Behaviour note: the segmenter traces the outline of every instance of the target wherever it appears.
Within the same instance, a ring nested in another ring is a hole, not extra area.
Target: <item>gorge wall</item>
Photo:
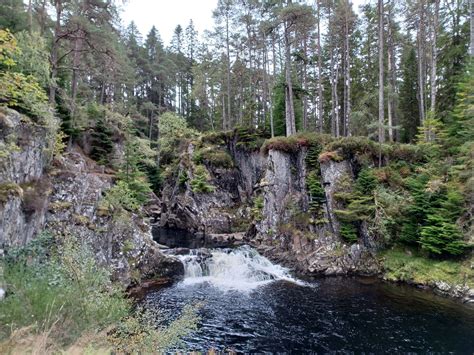
[[[340,236],[338,219],[334,212],[338,205],[335,195],[338,191],[339,179],[349,177],[354,180],[353,165],[347,160],[337,162],[330,160],[318,164],[320,169],[319,183],[324,187],[325,198],[316,214],[309,211],[312,197],[307,186],[307,165],[308,148],[304,147],[291,152],[271,148],[267,154],[241,146],[234,136],[223,141],[202,144],[198,142],[191,143],[181,158],[176,173],[167,180],[163,192],[161,214],[159,223],[161,227],[183,229],[197,233],[215,241],[238,240],[245,234],[245,241],[259,249],[263,254],[304,274],[338,275],[351,273],[368,275],[379,273],[380,267],[374,255],[376,244],[368,241],[368,236],[355,243],[346,243]],[[223,164],[223,159],[205,160],[200,152],[224,155],[229,154],[230,163]],[[205,188],[199,189],[196,180],[204,180]]]
[[[27,117],[7,108],[0,111],[0,254],[7,253],[10,248],[23,246],[43,232],[56,236],[60,239],[70,237],[91,247],[99,263],[110,267],[113,277],[126,286],[148,279],[167,277],[178,278],[183,274],[182,264],[176,259],[163,255],[151,237],[151,229],[147,218],[142,215],[132,214],[118,218],[104,208],[101,203],[106,190],[112,186],[114,177],[105,173],[103,168],[84,155],[79,147],[74,148],[60,157],[52,158],[53,141],[45,128],[31,121]]]

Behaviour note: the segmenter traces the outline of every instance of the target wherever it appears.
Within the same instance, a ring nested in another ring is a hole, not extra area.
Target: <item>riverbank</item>
[[[395,248],[381,253],[381,259],[383,267],[382,279],[390,282],[405,283],[420,288],[427,288],[440,295],[457,299],[464,303],[474,304],[474,265],[471,258],[462,262],[445,260],[433,260],[418,255],[413,251],[407,249]]]

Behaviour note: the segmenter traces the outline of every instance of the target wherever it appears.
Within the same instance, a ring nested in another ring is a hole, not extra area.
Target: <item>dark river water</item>
[[[372,353],[441,353],[474,354],[474,306],[468,306],[410,286],[390,284],[376,280],[344,277],[323,278],[311,281],[302,281],[293,277],[287,269],[274,264],[248,246],[231,249],[204,249],[199,247],[212,247],[202,240],[178,230],[154,230],[155,240],[172,248],[182,247],[191,248],[189,254],[181,249],[178,256],[185,266],[185,277],[183,281],[172,286],[148,293],[143,301],[146,308],[159,314],[158,319],[168,321],[176,318],[185,305],[200,303],[198,330],[183,340],[182,344],[174,350],[199,351],[204,352],[212,350],[251,353],[365,352]]]
[[[163,318],[174,319],[184,305],[199,302],[202,306],[199,311],[200,319],[197,331],[185,339],[178,349],[205,351],[213,349],[219,351],[230,350],[249,353],[262,352],[290,352],[294,353],[311,352],[422,352],[473,354],[474,350],[474,308],[411,287],[396,285],[370,280],[347,278],[327,278],[305,283],[292,279],[284,268],[274,265],[249,248],[238,251],[218,251],[204,261],[195,256],[182,257],[187,272],[184,282],[148,294],[144,301],[146,308],[160,311]]]

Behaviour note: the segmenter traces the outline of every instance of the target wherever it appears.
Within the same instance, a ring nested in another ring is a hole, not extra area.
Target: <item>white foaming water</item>
[[[304,283],[295,279],[289,274],[288,269],[278,265],[273,264],[266,258],[261,255],[255,250],[247,246],[243,246],[236,249],[228,250],[209,250],[209,254],[201,253],[198,251],[192,251],[191,255],[178,256],[184,264],[185,272],[185,278],[181,285],[187,285],[206,282],[224,291],[231,290],[246,291],[250,291],[258,287],[269,283],[275,280],[283,280],[296,283],[303,285]]]

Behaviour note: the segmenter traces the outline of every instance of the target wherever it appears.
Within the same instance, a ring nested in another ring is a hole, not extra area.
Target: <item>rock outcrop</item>
[[[371,249],[360,243],[348,244],[342,241],[339,235],[339,223],[334,212],[338,204],[334,196],[337,191],[339,179],[345,175],[352,175],[350,164],[346,161],[338,162],[328,162],[321,165],[321,176],[326,195],[326,205],[324,209],[324,218],[325,222],[314,225],[300,226],[292,220],[295,213],[308,212],[308,193],[306,187],[306,169],[305,165],[306,151],[302,150],[294,155],[274,150],[270,150],[268,154],[267,170],[264,179],[264,186],[263,190],[264,204],[261,221],[256,224],[256,233],[253,241],[264,254],[285,264],[290,265],[301,273],[310,274],[338,275],[352,273],[370,275],[378,273],[380,269]]]
[[[179,174],[189,177],[184,183],[177,179],[170,179],[163,189],[160,224],[164,228],[178,228],[197,233],[212,234],[224,234],[247,231],[249,216],[246,207],[252,196],[255,183],[263,171],[261,164],[264,159],[257,152],[251,153],[232,149],[237,155],[233,158],[235,166],[231,168],[215,167],[211,165],[206,166],[213,192],[211,193],[193,191],[191,182],[195,176],[192,165],[186,162],[191,161],[194,153],[194,145],[190,144],[179,167]]]
[[[338,208],[338,203],[334,197],[339,179],[344,175],[353,176],[351,165],[348,161],[335,162],[330,161],[321,165],[321,183],[325,186],[327,201],[324,213],[326,222],[318,225],[304,226],[303,231],[294,220],[295,214],[302,212],[307,214],[309,206],[306,178],[307,174],[305,160],[307,152],[303,149],[291,154],[276,150],[270,150],[266,156],[257,151],[251,151],[238,147],[234,139],[230,139],[224,148],[232,156],[233,168],[216,168],[208,164],[206,168],[210,178],[209,182],[214,188],[212,192],[194,192],[190,184],[193,174],[192,160],[194,149],[192,143],[183,156],[179,167],[189,178],[182,186],[177,178],[166,184],[163,193],[160,224],[162,228],[178,228],[201,234],[211,235],[215,238],[237,232],[247,231],[246,242],[256,247],[267,256],[305,274],[318,274],[335,275],[352,273],[363,274],[377,274],[380,269],[371,247],[365,243],[347,244],[339,237],[339,225],[334,210]],[[263,208],[258,212],[254,202],[259,198],[263,198]]]
[[[48,135],[48,130],[44,127],[36,124],[27,117],[13,110],[2,108],[0,112],[0,249],[13,245],[23,245],[32,239],[36,232],[45,223],[45,198],[48,188],[46,182],[42,180],[43,173],[50,160],[53,143]]]
[[[143,279],[167,277],[173,279],[180,278],[183,273],[182,264],[177,260],[163,255],[151,237],[151,228],[144,218],[138,215],[122,216],[111,216],[101,208],[101,200],[106,190],[111,187],[113,176],[102,173],[94,163],[86,158],[78,151],[72,151],[56,162],[56,167],[50,172],[52,189],[45,228],[50,231],[62,235],[71,235],[90,246],[93,250],[99,263],[110,267],[114,278],[125,285],[136,283]]]
[[[52,140],[46,128],[35,124],[26,117],[12,110],[2,109],[0,115],[0,253],[7,252],[10,247],[25,245],[33,238],[44,230],[49,233],[73,237],[91,247],[99,263],[110,267],[114,278],[126,286],[144,279],[161,278],[177,279],[182,277],[184,270],[179,260],[163,255],[152,238],[150,225],[143,216],[131,215],[127,220],[110,216],[101,209],[101,201],[106,191],[113,184],[113,176],[104,174],[102,169],[84,155],[80,148],[76,147],[50,164]]]

